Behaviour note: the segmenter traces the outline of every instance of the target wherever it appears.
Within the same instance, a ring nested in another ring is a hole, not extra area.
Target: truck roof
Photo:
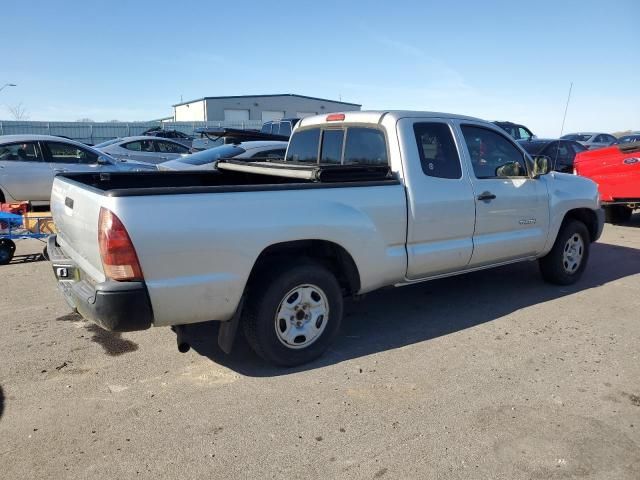
[[[448,113],[424,111],[398,110],[375,110],[370,111],[355,111],[339,112],[344,115],[344,122],[369,123],[379,123],[383,117],[388,116],[397,120],[408,117],[431,118],[444,118],[468,120],[480,121],[484,120],[473,117]],[[304,117],[298,124],[299,128],[313,125],[324,124],[326,123],[327,114]],[[338,113],[332,113],[328,115],[335,115]]]

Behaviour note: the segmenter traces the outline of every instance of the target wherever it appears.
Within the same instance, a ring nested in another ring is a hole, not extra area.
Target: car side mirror
[[[547,156],[533,156],[533,175],[535,179],[550,172],[551,170],[551,159]]]
[[[111,162],[108,158],[103,156],[99,156],[97,159],[97,164],[100,165],[110,165],[111,163]]]

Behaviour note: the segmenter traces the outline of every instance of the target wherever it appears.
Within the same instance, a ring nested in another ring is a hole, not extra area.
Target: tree
[[[8,104],[6,107],[13,119],[18,121],[23,120],[28,120],[29,118],[28,112],[22,103],[17,104],[12,106]]]

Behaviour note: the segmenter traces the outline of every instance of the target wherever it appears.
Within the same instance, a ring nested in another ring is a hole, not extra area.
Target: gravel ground
[[[177,353],[174,334],[167,328],[124,334],[110,334],[72,315],[58,292],[48,263],[36,260],[42,244],[22,241],[13,264],[1,267],[0,322],[6,327],[0,339],[0,477],[9,479],[218,478],[291,478],[588,479],[640,479],[640,215],[629,226],[606,226],[602,239],[595,246],[584,278],[574,287],[544,285],[533,262],[408,287],[377,292],[347,306],[342,332],[330,351],[319,361],[298,369],[277,369],[263,364],[240,338],[230,357],[217,350],[213,325],[199,325],[189,333],[195,348],[186,354]]]

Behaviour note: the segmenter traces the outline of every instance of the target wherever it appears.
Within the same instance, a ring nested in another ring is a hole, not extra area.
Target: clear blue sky
[[[204,96],[281,93],[296,93],[361,103],[364,109],[409,109],[442,111],[523,122],[540,135],[558,135],[570,82],[575,82],[564,131],[640,129],[640,4],[639,0],[498,2],[462,0],[450,1],[250,1],[64,1],[2,0],[0,38],[0,85],[11,81],[19,86],[0,91],[0,119],[11,119],[6,105],[23,104],[31,120],[147,120],[172,114],[171,104]]]

